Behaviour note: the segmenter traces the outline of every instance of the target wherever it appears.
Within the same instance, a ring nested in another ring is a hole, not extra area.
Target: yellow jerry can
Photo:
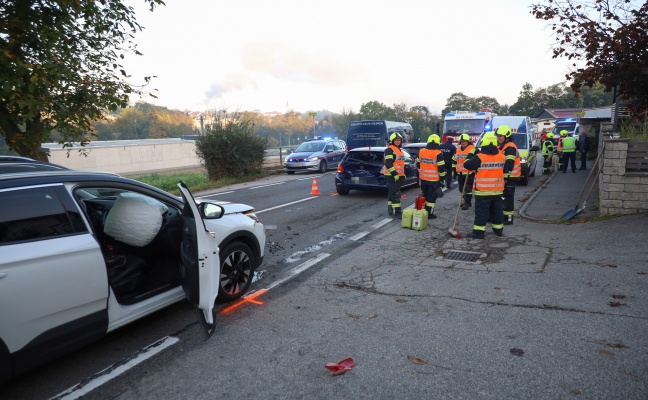
[[[403,210],[402,215],[402,227],[411,229],[412,228],[412,224],[413,214],[415,210],[410,208]]]
[[[413,212],[412,219],[411,228],[415,230],[423,230],[427,227],[428,217],[428,212],[425,210],[417,210]]]

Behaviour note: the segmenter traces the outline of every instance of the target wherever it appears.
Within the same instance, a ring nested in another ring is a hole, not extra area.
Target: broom
[[[470,173],[468,173],[465,180],[461,194],[459,200],[459,204],[458,204],[456,213],[453,225],[448,231],[450,235],[458,239],[462,237],[456,230],[461,204],[468,180],[468,175],[469,177]]]

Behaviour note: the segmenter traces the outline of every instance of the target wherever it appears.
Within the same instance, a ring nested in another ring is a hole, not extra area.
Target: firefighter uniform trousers
[[[401,213],[401,184],[404,177],[402,177],[397,181],[395,181],[394,177],[390,175],[385,175],[388,191],[388,207],[393,208],[395,213]]]
[[[509,178],[505,178],[505,184],[502,198],[503,200],[503,214],[507,222],[508,223],[513,221],[514,215],[514,198],[517,178]]]
[[[484,196],[476,194],[475,197],[475,216],[473,230],[474,232],[484,234],[488,221],[490,221],[493,230],[496,234],[501,235],[504,225],[503,203],[501,195],[492,195]]]
[[[471,205],[471,201],[473,194],[474,174],[465,172],[457,173],[458,186],[459,190],[462,190],[463,204]],[[466,183],[466,179],[469,181]],[[464,188],[464,183],[465,185],[465,191]]]

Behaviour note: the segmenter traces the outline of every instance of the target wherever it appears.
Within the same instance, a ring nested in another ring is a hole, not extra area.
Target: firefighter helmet
[[[395,132],[390,135],[390,143],[392,143],[397,139],[401,139],[402,141],[402,137],[400,133],[396,132]]]
[[[433,143],[440,144],[440,138],[437,134],[433,134],[429,136],[427,140],[427,143]]]
[[[497,146],[498,144],[497,138],[495,134],[492,133],[494,132],[486,132],[483,137],[481,142],[481,146],[486,146],[490,145]]]
[[[467,141],[470,142],[470,136],[468,134],[464,133],[462,134],[461,134],[459,138],[459,142],[463,141]]]
[[[549,139],[553,139],[554,135],[552,132],[550,132],[546,134],[546,138]]]
[[[510,138],[512,134],[512,131],[510,127],[506,125],[502,125],[498,127],[495,132],[496,135],[503,136],[507,138]]]
[[[562,137],[566,137],[568,133],[568,131],[566,130],[561,130],[560,132],[560,136]]]

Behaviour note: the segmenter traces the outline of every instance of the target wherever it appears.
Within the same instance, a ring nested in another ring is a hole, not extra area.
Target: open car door
[[[181,247],[181,270],[182,286],[190,303],[198,308],[199,319],[206,339],[210,337],[214,329],[214,316],[213,309],[220,285],[220,268],[219,251],[216,239],[213,234],[207,230],[196,202],[185,184],[181,181],[178,186],[185,203],[183,210],[183,231]]]

